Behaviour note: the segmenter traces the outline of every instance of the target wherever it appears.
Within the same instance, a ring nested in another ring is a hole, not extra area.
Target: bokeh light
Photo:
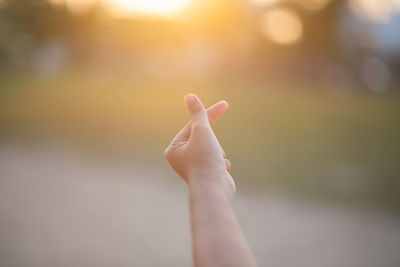
[[[166,266],[191,266],[189,221],[187,217],[187,186],[169,167],[162,153],[175,134],[191,119],[183,101],[184,94],[195,92],[207,107],[223,99],[229,101],[230,109],[211,126],[233,166],[232,175],[238,184],[237,213],[260,266],[337,266],[400,266],[400,163],[400,0],[0,0],[0,267],[135,266],[157,267]]]
[[[104,5],[109,9],[111,13],[119,17],[125,17],[130,16],[141,15],[160,16],[169,17],[174,15],[188,6],[191,0],[103,0]]]
[[[386,64],[380,59],[376,57],[371,57],[366,59],[362,66],[361,71],[361,76],[367,88],[371,90],[376,92],[381,93],[385,92],[389,88],[391,80],[391,75],[390,70]]]
[[[266,12],[261,19],[261,29],[263,34],[270,40],[276,43],[284,45],[291,45],[297,43],[302,37],[303,32],[303,28],[302,23],[299,16],[294,12],[288,9],[282,8],[278,8]]]
[[[281,0],[251,0],[252,3],[257,6],[264,7],[270,6],[279,2],[281,2]]]
[[[349,4],[352,10],[357,14],[361,16],[376,22],[387,22],[395,13],[399,12],[400,8],[400,0],[349,0]]]

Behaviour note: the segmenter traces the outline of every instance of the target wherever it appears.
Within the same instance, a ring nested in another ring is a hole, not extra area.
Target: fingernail
[[[229,105],[227,101],[223,100],[221,101],[220,102],[224,103],[227,108],[229,107]]]
[[[185,97],[185,101],[187,105],[188,105],[192,104],[195,100],[195,99],[194,95],[190,94],[186,96]]]

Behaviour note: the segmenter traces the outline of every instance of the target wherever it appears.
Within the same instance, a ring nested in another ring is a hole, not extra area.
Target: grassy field
[[[71,71],[51,78],[19,73],[3,73],[0,77],[0,120],[1,134],[4,139],[57,140],[98,153],[127,156],[133,160],[166,164],[161,153],[175,133],[189,118],[183,104],[183,96],[189,92],[196,92],[208,106],[221,99],[227,100],[230,104],[229,112],[214,124],[214,128],[227,154],[233,163],[233,173],[239,185],[286,190],[303,195],[387,208],[400,211],[400,99],[397,94],[379,95],[349,88],[339,88],[318,85],[307,82],[286,83],[269,81],[265,79],[236,79],[231,77],[205,82],[186,79],[159,79],[123,73],[94,73]]]

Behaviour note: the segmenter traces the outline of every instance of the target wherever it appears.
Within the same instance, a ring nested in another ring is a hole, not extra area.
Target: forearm
[[[205,177],[204,174],[197,177],[191,177],[189,185],[190,190],[189,194],[192,235],[194,262],[196,267],[211,267],[216,266],[220,267],[245,266],[256,266],[256,264],[239,224],[235,216],[230,202],[230,198],[228,190],[222,177]]]

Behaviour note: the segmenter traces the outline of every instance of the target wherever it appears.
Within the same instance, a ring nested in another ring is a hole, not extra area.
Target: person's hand
[[[184,180],[190,184],[195,179],[217,179],[222,179],[233,195],[236,189],[234,181],[229,173],[231,166],[230,160],[225,159],[225,154],[220,145],[214,133],[211,128],[210,123],[215,120],[227,110],[228,106],[227,102],[221,101],[206,110],[198,97],[193,94],[188,94],[184,99],[190,113],[191,121],[178,133],[164,152],[165,156],[172,167]]]

